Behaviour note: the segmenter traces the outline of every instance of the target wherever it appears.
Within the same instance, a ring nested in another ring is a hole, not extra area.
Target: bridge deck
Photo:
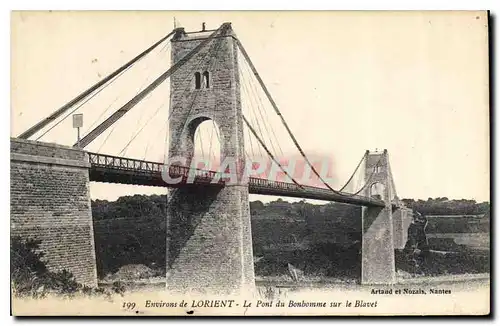
[[[177,182],[167,183],[162,176],[165,168],[164,163],[153,162],[93,153],[89,152],[90,170],[90,181],[165,187],[175,188],[184,187],[191,183],[196,186],[224,187],[225,183],[224,179],[220,178],[215,171],[196,170],[181,166],[169,166],[169,177]],[[335,193],[325,188],[306,186],[300,187],[293,183],[274,181],[259,178],[249,177],[249,193],[254,194],[269,195],[331,201],[356,205],[384,207],[384,202],[378,199],[341,192]],[[214,178],[219,181],[213,183]]]

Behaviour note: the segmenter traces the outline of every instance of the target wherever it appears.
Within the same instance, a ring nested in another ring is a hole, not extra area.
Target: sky
[[[336,188],[348,179],[365,150],[387,149],[399,198],[436,198],[489,200],[489,132],[487,15],[482,12],[157,12],[13,12],[11,22],[11,136],[15,137],[168,33],[176,24],[190,31],[200,31],[202,22],[211,30],[229,21],[247,51],[300,144],[310,156],[327,158],[331,161]],[[158,161],[165,151],[169,85],[168,81],[120,121],[109,135],[105,133],[85,149]],[[78,112],[84,113],[84,131],[89,130],[170,66],[169,44],[152,53],[151,57],[86,104]],[[91,183],[91,197],[113,200],[122,195],[166,193],[166,189]],[[38,140],[72,145],[76,138],[70,117]],[[285,156],[295,157],[298,153],[283,128],[279,125],[269,103],[264,103],[269,125],[273,126]],[[199,130],[200,139],[206,139],[211,132],[209,124]],[[250,87],[252,78],[242,65],[242,72]],[[251,200],[275,200],[275,197],[252,196]],[[134,138],[135,134],[143,125],[143,130]]]

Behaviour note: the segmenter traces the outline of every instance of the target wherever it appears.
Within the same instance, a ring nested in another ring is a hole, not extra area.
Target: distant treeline
[[[342,223],[352,221],[353,214],[359,214],[359,209],[354,206],[337,203],[329,203],[322,205],[314,205],[303,201],[291,203],[279,198],[277,200],[265,204],[260,201],[256,201],[250,202],[250,206],[252,217],[257,218],[270,218],[274,217],[282,218],[286,217],[289,218],[307,220],[313,218],[335,217],[336,221]],[[98,200],[92,200],[92,212],[94,220],[101,220],[124,217],[158,216],[166,214],[167,202],[167,195],[135,195],[119,197],[116,201]],[[490,202],[484,202],[478,203],[474,200],[468,200],[464,199],[456,200],[449,200],[445,197],[430,199],[425,200],[401,199],[407,206],[425,215],[475,215],[489,213],[490,207]]]
[[[160,216],[166,214],[167,203],[167,199],[166,195],[135,195],[131,196],[125,196],[119,197],[116,201],[100,200],[92,200],[91,204],[92,208],[92,213],[94,220],[104,220],[117,218],[151,216]]]
[[[429,198],[425,200],[402,199],[406,206],[415,210],[425,215],[477,215],[489,213],[490,207],[490,202],[483,202],[479,203],[474,200],[468,200],[464,199],[456,200],[450,200],[445,197],[440,197],[438,198]]]
[[[266,257],[255,270],[262,275],[276,275],[287,270],[288,261],[308,272],[308,261],[313,262],[318,270],[328,269],[332,276],[341,277],[345,271],[359,271],[358,260],[346,261],[357,255],[339,258],[340,252],[357,252],[361,238],[361,207],[337,203],[329,203],[322,205],[315,205],[303,201],[291,203],[280,198],[265,204],[259,200],[250,203],[252,230],[252,240],[254,255]],[[165,266],[165,248],[167,197],[163,195],[135,195],[122,197],[115,201],[97,200],[92,202],[98,271],[100,277],[116,272],[120,267],[129,264],[143,264],[152,268]],[[423,201],[404,200],[408,205],[430,215],[448,214],[473,215],[489,212],[489,203],[478,203],[468,200],[448,200],[440,198]],[[451,218],[430,218],[428,229],[435,233],[487,232],[489,228],[489,220],[471,218],[464,216]],[[329,266],[333,263],[344,262],[342,266]],[[444,243],[441,247],[448,249],[449,244]],[[453,249],[457,246],[451,238]]]

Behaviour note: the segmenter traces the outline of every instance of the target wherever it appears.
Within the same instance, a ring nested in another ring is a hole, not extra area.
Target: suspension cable
[[[368,151],[366,151],[364,155],[362,157],[355,169],[353,173],[352,173],[350,177],[341,189],[339,190],[340,192],[343,191],[352,180],[354,176],[358,170],[361,165],[363,161],[367,156],[368,155]]]
[[[260,134],[260,136],[263,140],[265,144],[264,134],[262,131],[261,125],[257,116],[256,111],[253,105],[252,97],[246,86],[246,84],[244,80],[242,83],[239,83],[244,86],[242,87],[243,93],[245,93],[248,98],[249,105],[248,106],[251,110],[252,111],[249,119],[252,124],[257,126],[257,130]],[[261,157],[265,157],[260,146],[257,146],[257,148],[261,156]],[[241,78],[243,81],[244,77],[243,70],[239,66],[239,71],[242,77]],[[252,138],[250,134],[249,133],[249,137],[252,147]],[[274,147],[272,143],[271,142],[271,146],[274,150]]]
[[[107,112],[118,99],[123,92],[117,96],[114,100],[99,117],[95,121],[86,131],[86,132],[92,129],[92,128],[100,119],[104,114],[106,112]],[[111,129],[111,131],[109,132],[104,140],[99,147],[97,151],[97,153],[99,153],[110,137],[113,133],[117,126],[117,124],[115,124]],[[145,81],[141,84],[141,86],[137,91],[135,94],[136,95],[142,90],[150,78],[148,76]],[[163,46],[158,53],[158,55],[159,55],[169,47],[170,43],[168,42],[163,45]],[[148,145],[149,146],[149,142],[146,148],[145,153],[145,157],[146,155]]]
[[[35,139],[38,140],[44,136],[56,127],[66,119],[72,114],[82,107],[85,104],[100,93],[102,91],[110,84],[126,71],[129,67],[128,68],[122,71],[111,81],[103,87],[99,89],[90,96],[86,98],[87,99],[77,106],[72,110],[65,116],[39,136]]]
[[[261,130],[259,121],[254,116],[250,116],[250,122],[255,124],[256,125],[261,137],[263,138],[263,135],[262,130]],[[261,157],[265,157],[265,155],[263,154],[261,146],[257,146],[259,153]],[[252,112],[253,110],[255,115],[255,112],[252,106]],[[252,136],[251,138],[249,133],[249,137],[251,140]]]
[[[243,121],[244,121],[247,126],[257,139],[261,145],[270,157],[291,180],[299,187],[303,189],[303,186],[296,181],[276,159],[272,154],[267,147],[256,133],[254,129],[250,124],[244,115],[242,114]]]
[[[164,107],[166,103],[163,103],[163,104],[159,106],[157,110],[155,112],[140,129],[139,131],[135,133],[126,145],[120,152],[120,154],[125,153],[130,145],[149,123],[158,113],[162,107]],[[196,69],[192,69],[192,71],[198,70],[198,68],[201,64],[202,62],[205,58],[208,52],[204,54],[203,60],[198,61]],[[190,110],[191,111],[195,101],[198,94],[197,92],[195,96],[195,99],[191,105]],[[190,84],[189,82],[184,92],[188,89],[190,89]],[[168,122],[170,119],[171,114],[170,114],[167,120]],[[191,77],[190,82],[192,79],[192,75],[194,75],[190,73]]]
[[[149,123],[159,112],[161,108],[165,106],[166,102],[158,107],[154,114],[150,116],[150,117],[146,122],[133,136],[125,146],[119,153],[120,156],[123,152],[124,155],[129,146],[144,129]]]
[[[220,148],[219,149],[219,153],[217,156],[215,153],[216,152],[212,152],[212,144],[214,130],[220,147],[222,145],[222,143],[219,134],[218,126],[215,123],[214,119],[211,119],[212,125],[212,127],[210,135],[210,140],[209,151],[208,155],[209,155],[209,160],[211,160],[210,155],[212,155],[214,159],[214,164],[217,160],[217,157],[218,156],[220,160]],[[212,117],[215,117],[215,112],[216,112],[219,105],[219,102],[216,100],[213,108],[211,114],[212,112]],[[214,74],[218,70],[219,66],[219,62],[217,61],[216,60],[215,66],[213,70]]]
[[[123,95],[123,92],[120,92],[115,98],[99,116],[94,121],[85,131],[85,133],[86,133],[92,129],[97,123],[109,110],[116,102],[121,95]],[[165,42],[163,46],[162,46],[157,54],[157,56],[159,55],[168,48],[170,44],[169,42]],[[148,75],[145,80],[141,85],[141,86],[136,93],[136,95],[138,94],[141,89],[145,86],[147,82],[150,79]],[[144,67],[147,68],[144,70],[147,70],[148,66]]]
[[[160,134],[162,134],[162,133],[165,129],[166,131],[167,123],[165,123],[162,128],[161,127],[155,135],[153,139],[157,139]],[[146,158],[150,143],[151,143],[151,137],[148,141],[147,145],[146,145],[143,157],[143,160],[146,160]]]
[[[377,169],[380,165],[381,159],[382,161],[382,157],[383,156],[379,157],[379,158],[377,162],[374,166],[370,175],[368,179],[365,183],[361,189],[354,193],[349,196],[353,196],[357,195],[362,192],[371,181]]]
[[[135,133],[126,145],[121,151],[120,154],[122,153],[126,153],[127,150],[129,146],[144,129],[148,123],[152,120],[152,118],[156,116],[161,108],[165,106],[166,103],[163,103],[163,104],[159,106],[155,112],[140,129],[139,131]],[[188,90],[190,89],[190,85],[193,77],[192,78],[192,73],[187,74],[191,76],[190,82],[189,82],[187,87],[184,89],[184,93]],[[201,60],[194,69],[191,69],[190,72],[198,70],[198,68],[201,63]],[[167,123],[170,119],[171,115],[170,113],[167,119]],[[177,108],[181,106],[176,106],[171,113]],[[206,52],[205,55],[206,57]]]
[[[197,53],[221,31],[225,30],[231,25],[224,23],[208,37],[177,62],[142,91],[123,106],[112,114],[111,116],[81,139],[80,144],[76,143],[75,142],[74,147],[79,145],[82,149],[91,142],[122,117],[143,99],[148,94],[155,89],[182,66]]]
[[[258,101],[258,103],[256,100],[257,109],[260,115],[267,133],[269,134],[270,141],[272,145],[271,134],[273,135],[279,149],[281,155],[285,155],[282,149],[279,141],[272,126],[269,126],[271,133],[269,132],[267,127],[268,123],[268,116],[264,106],[263,102],[255,85],[251,79],[249,82],[249,89],[250,87],[252,93]],[[250,69],[246,66],[248,65],[243,65],[245,70],[249,73],[250,73]],[[264,119],[264,114],[266,117],[266,119]],[[274,148],[275,152],[277,151]]]
[[[186,115],[186,119],[184,121],[182,129],[183,131],[186,127],[187,121],[191,113],[200,92],[195,92],[195,93],[194,97],[189,106],[189,110]],[[213,44],[211,49],[216,48],[214,57],[216,58],[218,53],[222,46],[222,40],[219,40],[219,42]],[[209,60],[207,69],[211,71],[210,67],[211,69],[217,60]],[[225,31],[222,31],[221,34],[225,34]],[[206,54],[207,54],[212,51],[207,51]],[[200,62],[202,62],[201,59]]]
[[[123,70],[111,80],[102,87],[100,88],[94,93],[89,97],[60,120],[39,136],[35,139],[38,140],[44,136],[56,127],[71,115],[96,96],[110,85],[128,70],[132,67],[132,64]],[[118,95],[113,101],[99,116],[92,124],[87,130],[90,130],[99,120],[112,106],[116,102],[120,95]],[[141,90],[149,79],[148,76],[140,88]],[[162,48],[164,49],[167,47],[165,46]],[[170,43],[166,43],[167,45]]]
[[[134,96],[136,96],[142,90],[143,90],[145,85],[151,82],[151,75],[147,75],[146,78],[138,89]],[[137,129],[142,121],[144,114],[146,110],[141,110],[139,118],[137,119],[135,129]],[[132,135],[127,146],[126,147],[133,141],[138,134],[134,134],[136,135]],[[168,47],[168,43],[159,51],[158,55],[160,54],[162,50],[164,50]],[[155,111],[154,115],[156,115],[161,107],[165,105],[164,103]],[[147,71],[149,67],[146,62],[146,69]],[[146,124],[148,124],[151,119],[150,119],[148,120],[147,120]],[[153,93],[150,93],[146,96],[148,97]],[[142,127],[141,130],[142,132]],[[126,154],[126,149],[125,152]]]
[[[183,81],[184,82],[188,78],[187,76],[191,75],[191,78],[188,83],[188,86],[185,88],[181,97],[183,97],[190,88],[189,84],[190,85],[193,79],[192,73],[190,72],[197,70],[199,63],[196,64],[198,65],[191,69],[189,74],[187,74]],[[143,126],[140,130],[133,135],[127,144],[122,150],[122,152],[127,149],[130,144],[138,135],[142,131],[145,126]],[[117,126],[117,124],[114,124],[110,132],[106,137],[104,141],[99,148],[98,152],[99,152]],[[168,115],[166,123],[167,125],[170,118],[174,111],[180,107],[179,105],[174,107]],[[165,103],[162,103],[155,113],[155,115],[157,114],[159,109],[165,105]],[[168,132],[166,132],[165,141],[166,146],[167,142]],[[137,91],[136,95],[139,94],[140,90],[139,88],[139,91]],[[164,162],[165,164],[165,160],[166,156],[164,154]],[[143,87],[145,83],[144,82],[142,87],[141,85],[141,89]],[[149,123],[149,119],[148,122],[146,123]],[[165,148],[164,151],[166,151]]]
[[[189,72],[184,79],[181,84],[184,84],[185,80],[187,80],[187,76],[191,76],[187,85],[182,94],[179,98],[184,98],[187,92],[191,90],[191,85],[194,78],[194,74],[191,72],[200,70],[200,68],[202,64],[207,56],[209,51],[208,51],[203,54],[203,56],[195,65]],[[183,106],[179,103],[171,109],[168,115],[167,122],[171,120],[170,119],[173,114],[178,108],[179,108]],[[167,160],[168,154],[167,141],[168,133],[166,133],[165,142],[166,140],[166,145],[164,149],[164,162],[162,163],[166,164],[165,161]]]
[[[311,163],[299,144],[296,139],[285,120],[268,90],[260,76],[243,46],[239,40],[236,40],[236,44],[242,53],[250,67],[260,84],[262,88],[272,105],[276,113],[280,118],[287,131],[295,145],[298,150],[307,163],[311,168],[314,173],[323,183],[328,189],[335,193],[339,195],[346,196],[346,194],[340,192],[335,190],[324,180]]]
[[[388,153],[386,152],[385,152],[387,164],[388,174],[390,178],[392,188],[394,197],[397,197],[396,186],[395,188],[395,183],[392,172],[390,165],[390,162],[388,157]],[[392,201],[392,198],[391,199]]]
[[[77,96],[69,102],[54,112],[43,120],[39,122],[17,137],[23,139],[27,139],[50,123],[55,119],[67,111],[71,107],[85,98],[102,86],[138,61],[140,60],[154,49],[160,44],[166,40],[177,31],[173,30],[150,47],[116,70]]]
[[[250,119],[250,120],[255,123],[256,126],[259,133],[265,144],[264,133],[261,127],[261,124],[258,117],[255,109],[253,105],[252,96],[247,88],[247,84],[243,74],[243,70],[239,66],[239,70],[240,72],[242,77],[241,78],[243,87],[242,88],[244,92],[247,96],[249,100],[249,105],[253,113],[253,117],[251,114]],[[262,123],[264,127],[269,136],[269,131],[267,129],[267,125],[265,124],[265,120],[261,113]],[[268,138],[269,142],[273,151],[277,153],[271,138],[269,137]],[[255,102],[256,106],[258,106],[259,105]]]

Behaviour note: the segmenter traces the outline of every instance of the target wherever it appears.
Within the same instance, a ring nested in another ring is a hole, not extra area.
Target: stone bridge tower
[[[412,217],[408,210],[397,197],[393,177],[391,172],[387,150],[381,152],[367,152],[364,176],[367,183],[363,195],[380,199],[385,202],[385,207],[363,207],[362,214],[362,284],[390,284],[395,282],[395,250],[404,248],[407,238],[407,230]]]
[[[250,220],[248,180],[240,178],[241,168],[238,164],[238,181],[224,187],[198,187],[194,185],[187,185],[170,192],[167,215],[167,289],[174,292],[238,294],[254,288],[254,271]],[[205,120],[213,120],[218,128],[221,145],[220,160],[231,159],[235,162],[244,162],[244,145],[237,49],[234,33],[228,23],[225,28],[171,77],[171,97],[169,119],[170,141],[168,162],[189,166],[194,156],[194,138],[197,127]],[[173,65],[209,36],[213,31],[186,33],[183,28],[178,28],[171,42]]]

